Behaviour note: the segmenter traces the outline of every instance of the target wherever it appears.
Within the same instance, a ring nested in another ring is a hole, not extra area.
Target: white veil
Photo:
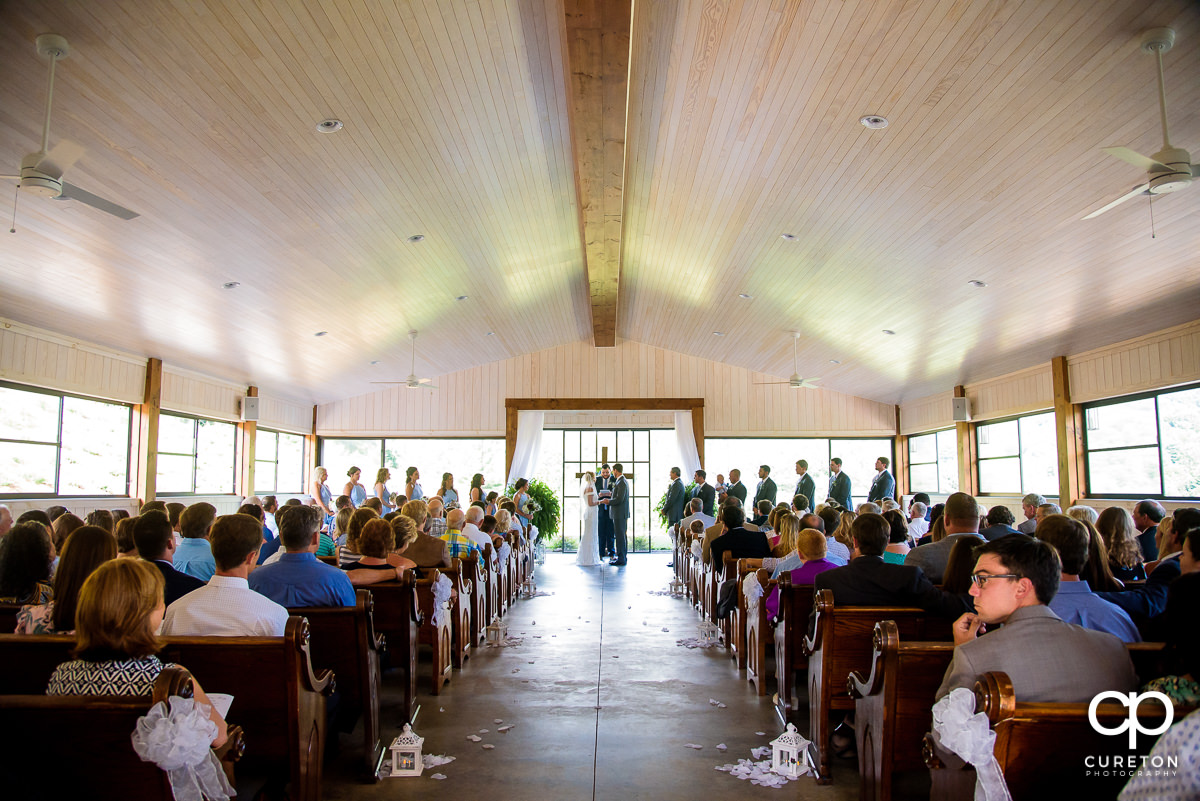
[[[595,493],[594,474],[589,471],[587,471],[582,479],[578,493],[578,497],[581,503],[581,515],[586,513],[589,508],[586,495],[589,486]],[[588,475],[593,476],[589,481]]]

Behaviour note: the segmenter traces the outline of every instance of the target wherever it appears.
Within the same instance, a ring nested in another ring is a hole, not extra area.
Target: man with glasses
[[[1062,567],[1057,551],[1046,542],[1012,534],[975,548],[976,563],[970,590],[976,612],[963,614],[954,624],[954,658],[937,693],[938,700],[958,687],[972,688],[977,677],[988,671],[1003,671],[1010,677],[1017,698],[1024,702],[1090,702],[1099,692],[1111,690],[1125,692],[1137,689],[1137,679],[1124,644],[1114,635],[1086,629],[1060,620],[1048,607],[1058,591]]]

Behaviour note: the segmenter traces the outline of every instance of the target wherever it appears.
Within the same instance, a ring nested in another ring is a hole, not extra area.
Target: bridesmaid
[[[316,466],[314,473],[314,478],[310,490],[310,494],[316,501],[324,517],[324,528],[325,532],[331,532],[335,513],[332,507],[332,497],[331,492],[325,483],[328,478],[328,470],[323,466]]]
[[[349,479],[343,490],[343,494],[350,497],[352,506],[356,508],[360,507],[367,497],[366,489],[360,482],[362,470],[356,466],[352,466],[347,472]]]
[[[459,498],[457,491],[453,488],[453,473],[443,473],[441,485],[439,490],[436,495],[441,498],[448,509],[451,503],[458,504]]]
[[[419,483],[420,474],[418,468],[414,466],[409,466],[406,471],[406,495],[411,500],[415,500],[424,499],[424,493]]]
[[[395,506],[391,504],[391,495],[387,488],[386,483],[391,477],[390,471],[386,468],[380,468],[377,473],[376,481],[373,487],[374,497],[378,498],[381,502],[383,507],[382,515],[385,515],[395,510]]]
[[[485,514],[486,512],[486,495],[482,487],[484,483],[484,476],[480,473],[476,473],[471,480],[469,495],[469,500],[471,504],[477,501],[485,503]]]

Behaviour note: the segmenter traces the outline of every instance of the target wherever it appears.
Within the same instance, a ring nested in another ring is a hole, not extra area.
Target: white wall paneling
[[[146,371],[144,357],[113,351],[46,331],[0,319],[0,379],[44,388],[130,403],[140,403],[143,399]]]

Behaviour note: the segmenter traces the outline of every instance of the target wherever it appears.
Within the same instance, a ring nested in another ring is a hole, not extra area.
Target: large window
[[[1200,497],[1200,386],[1137,398],[1099,403],[1085,407],[1085,441],[1087,457],[1088,494],[1098,496],[1158,497],[1188,499]]]
[[[236,428],[234,424],[206,419],[164,413],[160,415],[157,466],[157,493],[162,494],[233,494],[236,468]]]
[[[304,462],[304,438],[298,435],[261,429],[256,430],[254,493],[259,495],[281,493],[298,494],[306,492],[303,482]]]
[[[955,428],[932,433],[912,436],[908,439],[909,459],[909,482],[912,493],[923,492],[929,494],[950,494],[959,490],[958,477],[957,436]]]
[[[392,475],[386,484],[390,493],[404,494],[407,467],[416,467],[420,476],[419,482],[427,498],[436,494],[440,486],[443,472],[453,474],[453,485],[465,507],[474,473],[483,473],[485,493],[492,490],[503,492],[505,451],[505,441],[501,439],[461,438],[432,438],[338,439],[328,438],[321,441],[321,465],[325,466],[330,476],[328,485],[334,497],[339,496],[348,480],[347,472],[352,466],[362,470],[361,481],[370,496],[379,468],[386,467]]]
[[[1057,464],[1057,446],[1053,413],[1041,413],[1002,421],[979,424],[976,429],[978,458],[979,487],[981,493],[1022,495],[1030,493],[1057,495],[1058,489]]]
[[[0,384],[0,496],[103,496],[128,494],[131,412],[130,406]]]
[[[835,457],[843,459],[842,470],[851,480],[852,501],[857,504],[865,501],[875,474],[874,464],[877,458],[885,455],[893,464],[893,440],[889,438],[870,439],[778,438],[705,438],[705,466],[709,483],[714,483],[719,473],[728,481],[730,468],[740,469],[742,481],[748,488],[748,500],[752,498],[758,482],[758,469],[763,463],[771,467],[770,477],[776,482],[779,502],[790,501],[797,484],[795,462],[802,458],[809,463],[808,474],[814,479],[817,497],[813,503],[823,503],[829,488],[829,461]]]

